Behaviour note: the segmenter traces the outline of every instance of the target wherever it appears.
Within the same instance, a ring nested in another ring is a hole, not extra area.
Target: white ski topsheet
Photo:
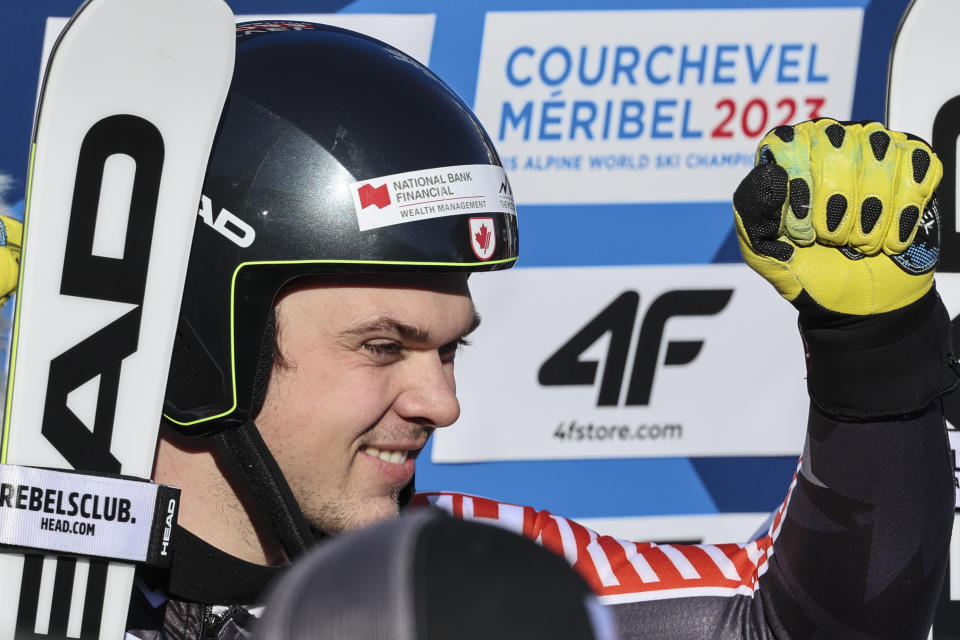
[[[931,143],[944,165],[944,178],[938,191],[943,225],[941,234],[942,260],[936,278],[937,288],[951,316],[955,318],[960,312],[960,218],[957,214],[958,159],[960,126],[960,70],[955,63],[960,57],[960,40],[956,32],[960,19],[960,3],[955,0],[913,0],[905,14],[895,39],[891,55],[888,81],[886,123],[889,128],[913,133]],[[938,607],[929,637],[933,640],[958,637],[957,614],[960,598],[960,535],[960,519],[955,518],[949,575],[944,587],[947,591]],[[948,425],[960,428],[960,416],[951,413],[952,403],[946,403]],[[955,431],[950,431],[952,448],[957,439]],[[960,479],[960,469],[955,474]]]
[[[960,58],[960,39],[955,32],[960,21],[960,3],[953,0],[913,0],[905,14],[896,37],[891,55],[887,91],[887,127],[912,133],[931,143],[944,165],[944,178],[938,191],[942,218],[942,260],[936,277],[938,290],[952,316],[960,314],[960,218],[957,214],[960,155],[960,68],[955,64]],[[955,428],[960,428],[960,417],[948,414],[948,419]]]
[[[50,60],[34,132],[26,227],[11,366],[2,462],[47,467],[83,467],[149,478],[188,255],[207,158],[231,77],[234,52],[233,16],[222,0],[87,0],[67,27]],[[0,639],[28,637],[122,639],[133,575],[132,565],[73,559],[2,554],[0,558]],[[156,201],[156,219],[151,225],[149,210]]]
[[[933,123],[937,112],[944,103],[960,93],[960,72],[953,63],[960,55],[960,43],[955,30],[960,20],[960,4],[951,0],[913,0],[902,21],[892,51],[888,76],[886,125],[891,129],[910,132],[931,142]]]

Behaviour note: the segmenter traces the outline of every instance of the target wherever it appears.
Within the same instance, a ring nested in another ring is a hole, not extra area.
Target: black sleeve
[[[812,408],[804,455],[781,530],[774,543],[768,571],[759,579],[764,612],[776,638],[890,638],[900,640],[927,638],[946,566],[954,503],[954,484],[949,449],[939,400],[924,411],[907,417],[873,422],[843,422]]]
[[[946,566],[954,503],[954,484],[947,440],[939,400],[922,412],[897,419],[847,423],[813,408],[810,412],[806,446],[793,484],[767,535],[753,542],[736,545],[675,546],[671,554],[682,554],[699,573],[701,579],[669,580],[661,559],[659,580],[636,589],[598,589],[602,600],[611,605],[623,640],[699,640],[704,638],[765,640],[864,639],[924,640],[929,630]],[[725,580],[697,555],[706,549],[725,552],[740,573],[740,582]],[[663,546],[640,550],[652,566]]]
[[[811,409],[803,461],[766,575],[761,579],[765,613],[779,638],[820,637],[922,639],[927,637],[946,566],[954,506],[954,480],[940,397],[955,386],[958,374],[950,337],[950,318],[934,288],[902,309],[872,316],[847,316],[799,303],[801,331],[807,356]]]

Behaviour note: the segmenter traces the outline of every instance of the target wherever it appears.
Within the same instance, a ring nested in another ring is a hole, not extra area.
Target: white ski
[[[957,26],[960,22],[960,4],[955,0],[913,0],[904,14],[891,51],[887,90],[886,123],[889,128],[918,135],[930,143],[944,165],[944,176],[937,192],[941,217],[941,262],[936,275],[937,288],[953,320],[955,346],[960,328],[960,220],[957,215],[958,139],[960,132],[960,70],[954,62],[960,58],[960,40],[957,36]],[[950,551],[950,564],[930,635],[933,640],[960,637],[960,540],[957,535],[960,519],[955,518],[954,533]],[[944,398],[944,408],[948,423],[955,428],[960,426],[960,392],[955,391]],[[951,430],[951,443],[957,440],[956,431]]]
[[[2,463],[150,478],[168,368],[201,186],[213,137],[232,74],[235,20],[222,0],[87,0],[66,27],[48,62],[33,133],[24,238],[2,448]],[[73,555],[45,555],[0,553],[0,639],[67,638],[117,640],[123,637],[135,565]],[[21,526],[27,512],[51,514],[36,537],[94,535],[97,549],[126,542],[122,527],[106,535],[104,524],[135,527],[138,499],[124,496],[122,485],[88,494],[81,492],[88,476],[78,475],[77,509],[69,508],[71,491],[44,485],[44,475],[24,475],[11,465],[9,478],[33,477],[0,484],[0,534]],[[141,513],[141,526],[152,514]]]
[[[896,36],[890,58],[887,93],[886,123],[889,128],[918,135],[931,144],[944,164],[944,177],[938,190],[939,207],[942,218],[942,260],[937,274],[960,272],[960,220],[956,217],[957,141],[960,131],[960,69],[953,63],[960,58],[960,40],[956,33],[956,25],[960,23],[960,4],[952,0],[913,0],[905,13]]]

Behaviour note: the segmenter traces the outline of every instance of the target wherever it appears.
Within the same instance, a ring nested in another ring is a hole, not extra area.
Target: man
[[[244,638],[266,583],[321,535],[346,532],[393,516],[412,500],[414,461],[432,432],[458,418],[453,370],[455,353],[478,321],[466,283],[470,272],[511,266],[517,255],[517,228],[510,188],[493,147],[470,110],[430,72],[401,53],[366,36],[305,23],[258,23],[239,26],[235,75],[208,170],[172,363],[154,479],[184,489],[171,571],[141,574],[128,625],[133,638]],[[931,196],[943,169],[925,144],[873,125],[845,125],[827,120],[778,129],[764,138],[757,166],[733,197],[744,258],[798,308],[809,359],[810,427],[802,468],[767,537],[749,544],[687,547],[619,542],[547,513],[451,493],[420,497],[460,516],[493,520],[563,553],[614,610],[624,638],[926,637],[944,570],[952,513],[952,485],[938,397],[957,381],[948,361],[947,319],[932,284],[940,234]]]

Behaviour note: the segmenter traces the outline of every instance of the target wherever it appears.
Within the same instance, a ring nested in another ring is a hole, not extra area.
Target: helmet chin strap
[[[289,559],[293,559],[314,544],[315,537],[277,463],[264,442],[251,417],[242,426],[222,430],[213,436],[219,459],[227,465],[232,476],[249,491],[257,505],[266,517]]]

